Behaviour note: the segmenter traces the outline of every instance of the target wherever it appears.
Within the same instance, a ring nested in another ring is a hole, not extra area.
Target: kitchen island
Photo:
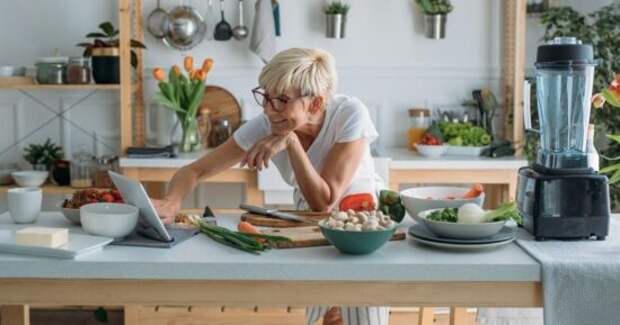
[[[465,252],[440,250],[419,245],[410,239],[388,243],[374,254],[363,256],[342,255],[332,246],[275,250],[256,256],[217,244],[203,235],[199,235],[171,249],[108,246],[101,252],[86,256],[78,260],[66,260],[5,254],[0,254],[0,305],[125,305],[128,311],[143,305],[152,305],[301,306],[317,304],[414,306],[511,307],[536,307],[542,305],[541,290],[541,269],[539,264],[514,243],[496,249]],[[71,225],[58,212],[45,212],[38,220],[37,225],[60,227],[69,227],[71,232],[81,233],[82,229]],[[7,229],[22,227],[12,223],[8,212],[0,215],[0,227]],[[218,218],[218,223],[225,226],[235,226],[239,216],[223,216]],[[135,324],[134,313],[126,312],[127,324]],[[409,220],[403,226],[411,225]]]

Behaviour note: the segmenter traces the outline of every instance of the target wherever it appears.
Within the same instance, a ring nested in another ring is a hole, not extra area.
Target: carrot
[[[261,234],[261,232],[255,227],[251,224],[247,222],[243,221],[241,221],[237,226],[238,231],[242,233],[253,234]],[[266,240],[261,238],[257,238],[255,239],[259,242],[265,242]]]
[[[340,202],[339,207],[339,211],[346,211],[350,209],[357,211],[371,211],[375,209],[375,204],[373,195],[370,193],[360,193],[356,194],[346,195]]]
[[[470,199],[475,198],[482,194],[483,190],[483,186],[480,184],[474,184],[467,193],[466,193],[461,197],[464,199]]]

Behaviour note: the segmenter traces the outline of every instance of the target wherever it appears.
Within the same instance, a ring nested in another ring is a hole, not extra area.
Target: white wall
[[[455,11],[449,16],[447,39],[439,41],[426,39],[423,35],[423,21],[412,0],[351,0],[352,8],[348,19],[347,38],[341,41],[324,38],[324,17],[321,10],[324,1],[308,0],[280,0],[283,36],[277,39],[278,50],[293,47],[321,47],[333,53],[337,60],[341,92],[360,97],[369,106],[378,110],[381,118],[378,126],[384,146],[405,145],[405,131],[408,126],[407,109],[413,106],[427,104],[434,108],[456,106],[476,88],[490,87],[499,92],[500,86],[501,20],[501,2],[488,0],[454,0]],[[32,66],[37,57],[51,55],[55,48],[63,55],[80,55],[81,51],[73,45],[84,40],[84,34],[95,30],[100,21],[116,19],[116,0],[73,0],[51,1],[0,1],[1,41],[0,63]],[[252,103],[248,92],[257,83],[256,78],[262,64],[248,49],[248,41],[232,41],[226,42],[204,42],[190,52],[195,58],[212,57],[216,60],[208,82],[228,88],[245,103]],[[0,150],[54,115],[15,91],[0,91]],[[70,118],[78,125],[97,132],[111,146],[117,145],[118,95],[110,91],[97,93],[74,109]],[[92,140],[67,123],[53,122],[23,144],[38,142],[50,137],[74,151],[83,145],[93,147]],[[145,42],[149,49],[146,53],[145,65],[149,68],[180,63],[184,53],[169,49],[146,33]],[[52,107],[57,108],[80,99],[86,92],[34,92],[36,96]],[[236,1],[226,0],[226,16],[229,23],[236,24]],[[15,161],[21,158],[21,147],[0,157],[0,162]],[[247,19],[251,27],[254,0],[245,0]],[[185,0],[205,12],[207,0]],[[155,7],[156,0],[145,0],[144,16]],[[146,95],[147,99],[153,94],[154,81],[148,79]],[[162,0],[162,6],[169,8],[183,1]],[[238,198],[239,193],[231,193],[231,197]]]

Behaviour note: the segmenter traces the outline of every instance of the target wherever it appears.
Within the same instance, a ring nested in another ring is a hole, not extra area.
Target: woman
[[[259,77],[259,87],[252,90],[254,97],[264,109],[264,113],[241,126],[228,141],[197,161],[179,170],[172,179],[164,200],[154,200],[154,204],[164,222],[171,222],[181,206],[182,199],[197,185],[200,179],[209,177],[240,163],[252,169],[261,170],[267,167],[273,162],[285,180],[295,188],[295,201],[297,209],[310,209],[316,211],[329,211],[336,207],[343,196],[351,193],[376,192],[374,167],[369,145],[378,135],[365,107],[358,99],[342,95],[334,95],[337,81],[334,59],[329,53],[318,49],[293,48],[279,53],[263,68]],[[324,324],[383,324],[387,323],[387,312],[385,308],[341,308],[315,307],[308,310],[308,324],[312,323],[324,316]]]

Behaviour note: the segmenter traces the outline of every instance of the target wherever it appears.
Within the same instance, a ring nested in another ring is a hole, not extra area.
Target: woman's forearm
[[[287,148],[290,161],[300,190],[311,209],[317,211],[329,211],[333,205],[335,200],[332,196],[332,190],[328,184],[316,170],[311,163],[303,147],[296,136],[292,136]]]
[[[166,194],[165,199],[176,202],[180,205],[185,196],[191,192],[197,185],[201,179],[207,178],[225,170],[240,162],[243,157],[244,152],[236,143],[232,137],[224,143],[205,156],[191,164],[180,169],[173,177],[170,183]]]

